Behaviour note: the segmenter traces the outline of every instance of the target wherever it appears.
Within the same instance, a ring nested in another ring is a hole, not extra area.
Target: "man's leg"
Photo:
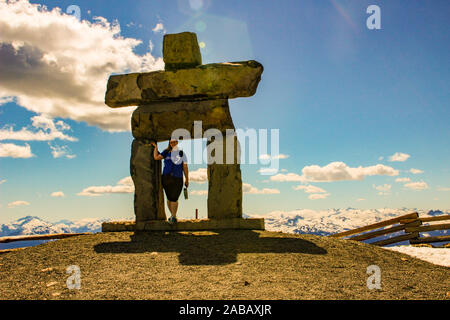
[[[174,202],[167,200],[167,203],[169,210],[170,211],[172,216],[176,218],[176,215],[178,207],[178,202]]]
[[[169,210],[171,214],[171,216],[173,216],[173,212],[172,203],[171,201],[167,200],[167,205]]]
[[[178,201],[176,202],[172,202],[173,208],[173,214],[172,212],[173,217],[177,218],[176,217],[178,206]]]

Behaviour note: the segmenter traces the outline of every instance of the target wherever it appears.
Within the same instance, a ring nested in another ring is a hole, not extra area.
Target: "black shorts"
[[[183,188],[183,178],[181,177],[175,177],[171,175],[162,175],[162,185],[166,195],[167,199],[172,202],[177,202]]]

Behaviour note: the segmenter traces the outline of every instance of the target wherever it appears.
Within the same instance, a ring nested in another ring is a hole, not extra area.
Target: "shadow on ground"
[[[260,233],[256,231],[246,230],[224,230],[215,232],[136,232],[132,235],[130,241],[101,243],[94,246],[94,250],[98,253],[128,253],[159,252],[179,252],[179,264],[188,265],[223,265],[237,262],[237,253],[292,253],[315,254],[327,254],[326,250],[309,241],[297,238],[271,237],[260,237]]]

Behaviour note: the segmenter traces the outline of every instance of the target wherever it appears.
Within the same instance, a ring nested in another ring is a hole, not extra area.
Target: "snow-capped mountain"
[[[419,212],[419,217],[436,216],[446,214],[450,214],[450,210],[443,211],[439,210],[426,210],[413,208],[387,209],[389,208],[379,209],[363,209],[348,208],[344,209],[313,210],[305,209],[300,209],[287,212],[279,211],[275,211],[265,215],[249,215],[257,219],[258,217],[265,218],[265,224],[266,230],[273,231],[281,231],[286,233],[307,234],[312,234],[325,236],[357,228],[367,225],[390,219],[413,212]],[[424,236],[449,235],[446,229],[441,231],[425,232],[420,234]],[[377,240],[401,234],[399,233],[394,233],[383,237],[377,238]]]
[[[266,230],[273,231],[281,231],[286,233],[311,234],[325,236],[349,230],[414,212],[418,212],[420,217],[435,216],[446,214],[450,214],[450,210],[429,210],[404,208],[396,209],[363,209],[348,208],[344,209],[335,209],[321,210],[299,209],[288,212],[282,211],[275,211],[264,215],[244,214],[244,217],[265,218],[265,224]],[[62,220],[52,223],[44,220],[38,217],[31,216],[27,216],[10,223],[4,224],[0,224],[0,237],[8,236],[42,234],[57,233],[65,233],[100,232],[102,222],[113,220],[109,219],[90,218],[72,221],[70,220]],[[447,230],[425,233],[421,235],[441,235],[448,234]]]
[[[0,225],[0,236],[5,236],[28,235],[40,234],[59,233],[63,233],[70,232],[70,230],[62,226],[56,227],[52,224],[41,219],[37,217],[30,216],[26,216],[8,224],[4,224]]]
[[[435,216],[445,214],[450,214],[450,211],[411,209],[407,208],[395,209],[363,209],[347,208],[345,209],[335,209],[321,210],[299,209],[287,212],[285,211],[276,211],[263,215],[249,215],[252,217],[259,218],[257,217],[265,218],[266,229],[269,230],[300,234],[304,233],[320,235],[328,235],[345,231],[382,221],[390,219],[413,212],[418,212],[420,217]]]
[[[10,223],[4,224],[0,224],[0,237],[8,236],[29,235],[44,234],[63,233],[101,232],[101,223],[111,219],[83,219],[74,221],[64,220],[52,223],[46,221],[38,217],[32,216],[27,216]]]
[[[113,220],[111,219],[86,218],[85,219],[77,220],[76,221],[62,220],[55,223],[56,228],[57,227],[62,227],[60,228],[66,227],[70,229],[72,233],[76,233],[93,232],[91,233],[101,232],[101,227],[102,223],[108,221]],[[119,220],[123,220],[125,219],[121,219]]]

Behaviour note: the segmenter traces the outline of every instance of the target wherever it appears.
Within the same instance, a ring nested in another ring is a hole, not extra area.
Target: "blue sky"
[[[237,128],[280,129],[280,170],[277,177],[259,174],[260,165],[242,165],[243,179],[246,184],[243,207],[247,214],[262,214],[277,210],[286,211],[302,208],[321,209],[350,207],[363,208],[402,207],[448,209],[450,188],[449,71],[449,23],[450,4],[446,1],[265,1],[180,0],[176,1],[72,1],[30,1],[47,6],[48,12],[58,6],[62,10],[49,15],[24,2],[18,3],[1,1],[0,28],[4,30],[0,36],[0,146],[0,222],[7,222],[26,215],[34,215],[51,220],[93,217],[124,218],[133,217],[133,194],[129,188],[129,164],[132,136],[127,128],[130,114],[134,108],[110,109],[101,102],[108,74],[161,69],[161,47],[163,34],[192,30],[205,45],[202,49],[203,63],[247,60],[254,59],[264,64],[264,72],[256,96],[230,100],[231,115]],[[188,201],[181,199],[179,217],[191,218],[198,207],[201,216],[206,217],[206,195],[192,195]],[[381,30],[369,30],[366,26],[367,6],[377,4],[381,10]],[[118,192],[105,192],[98,196],[79,195],[91,186],[109,186]],[[70,5],[78,5],[84,24],[63,14]],[[207,190],[207,183],[192,182],[191,190]],[[120,33],[107,24],[115,21],[120,25]],[[46,134],[46,140],[37,140],[38,131]],[[23,128],[35,135],[16,134]],[[191,171],[195,171],[207,165],[191,165]],[[354,178],[342,178],[342,174],[350,174]]]

